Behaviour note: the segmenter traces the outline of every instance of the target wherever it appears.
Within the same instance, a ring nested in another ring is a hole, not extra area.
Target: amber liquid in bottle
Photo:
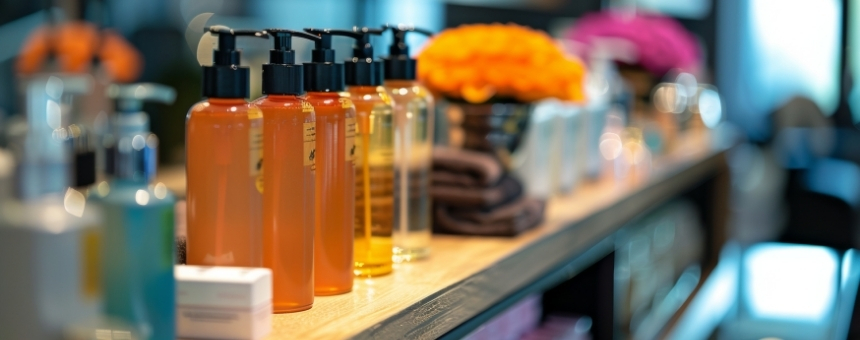
[[[361,277],[371,277],[387,274],[392,271],[392,231],[394,217],[393,108],[393,101],[382,86],[351,86],[347,89],[356,109],[357,133],[356,137],[355,174],[355,259],[355,275]]]
[[[314,108],[316,119],[316,223],[314,243],[314,291],[316,295],[335,295],[351,291],[353,283],[353,236],[355,172],[353,161],[355,129],[355,109],[350,99],[340,97],[337,93],[317,92],[308,92],[306,99]]]
[[[262,113],[256,106],[241,98],[211,98],[194,105],[189,111],[186,124],[187,224],[187,264],[258,267],[262,265],[262,178],[260,174],[262,159]]]
[[[393,238],[394,243],[393,254],[394,262],[406,262],[425,258],[430,254],[431,222],[431,205],[429,192],[432,157],[433,99],[428,90],[414,80],[385,80],[385,87],[394,99],[395,179],[395,214]]]
[[[314,160],[315,140],[315,117],[313,107],[306,101],[295,95],[278,95],[270,94],[254,102],[263,113],[263,204],[263,261],[265,266],[273,271],[273,309],[275,313],[294,312],[310,309],[313,304],[313,243],[315,227],[315,164]]]

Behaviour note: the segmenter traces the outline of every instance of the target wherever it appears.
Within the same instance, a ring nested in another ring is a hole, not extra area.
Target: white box
[[[272,279],[271,270],[264,268],[216,267],[179,265],[174,268],[177,282],[177,337],[182,338],[213,339],[261,339],[271,331],[272,299]]]

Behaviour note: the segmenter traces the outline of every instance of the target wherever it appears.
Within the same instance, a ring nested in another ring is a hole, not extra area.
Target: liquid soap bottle
[[[380,35],[384,30],[354,27],[352,31],[332,31],[333,34],[350,37],[356,40],[353,57],[345,61],[345,80],[349,97],[356,107],[356,153],[354,158],[355,168],[355,215],[354,274],[360,277],[372,277],[390,273],[392,269],[392,232],[394,213],[393,114],[393,101],[382,85],[383,81],[383,71],[381,62],[373,60],[373,49],[370,39],[372,35]]]
[[[104,241],[102,245],[102,285],[104,292],[105,314],[132,324],[146,324],[144,336],[153,339],[176,338],[175,303],[176,286],[173,271],[175,255],[174,230],[174,209],[175,199],[163,183],[151,184],[156,172],[158,139],[150,130],[149,117],[142,109],[143,101],[158,102],[168,104],[174,101],[176,94],[172,88],[156,84],[131,84],[127,85],[113,85],[108,88],[108,96],[115,99],[117,104],[114,131],[117,142],[113,152],[113,178],[108,182],[102,182],[92,191],[94,202],[100,206],[104,217]]]
[[[353,159],[355,130],[355,108],[351,100],[338,94],[345,89],[343,64],[334,63],[335,54],[331,46],[332,32],[326,29],[304,29],[309,33],[316,35],[319,39],[315,40],[315,48],[312,52],[312,62],[305,64],[305,88],[308,92],[306,99],[314,107],[316,118],[316,228],[314,243],[314,290],[316,295],[335,295],[351,291],[353,283],[353,256],[355,201],[355,179]]]
[[[393,33],[393,42],[389,49],[390,55],[383,58],[385,80],[384,85],[394,100],[394,116],[395,214],[393,238],[394,262],[403,262],[426,258],[430,252],[429,246],[431,234],[431,205],[429,193],[431,164],[432,158],[434,101],[430,92],[416,80],[416,59],[410,58],[406,38],[407,33],[414,32],[430,36],[432,32],[405,25],[386,25]]]
[[[272,270],[273,280],[273,308],[275,313],[293,312],[310,309],[314,301],[313,274],[313,247],[315,227],[315,116],[313,107],[301,96],[305,93],[303,81],[303,65],[295,65],[295,53],[291,47],[291,38],[298,37],[314,40],[319,38],[307,33],[281,29],[267,29],[266,32],[274,38],[274,49],[270,50],[270,62],[262,67],[262,91],[264,96],[254,102],[263,113],[263,213],[263,261],[265,266]]]
[[[65,145],[69,136],[62,124],[63,117],[67,117],[74,97],[92,91],[92,78],[82,75],[58,74],[33,75],[24,82],[26,105],[27,133],[22,137],[20,161],[17,165],[17,195],[0,204],[0,302],[0,339],[61,339],[67,325],[86,321],[99,315],[102,293],[99,267],[102,232],[99,208],[88,201],[84,193],[74,189],[74,152]]]
[[[249,93],[249,68],[240,66],[240,51],[236,49],[235,40],[240,36],[269,37],[262,32],[247,30],[234,30],[224,26],[214,26],[209,29],[210,33],[218,36],[218,48],[213,53],[213,66],[203,66],[203,96],[207,98],[191,107],[187,115],[186,134],[187,212],[187,265],[212,265],[258,267],[262,266],[262,199],[263,183],[261,173],[263,158],[262,111],[245,99]]]

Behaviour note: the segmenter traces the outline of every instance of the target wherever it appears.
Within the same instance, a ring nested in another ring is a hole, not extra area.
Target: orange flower
[[[494,96],[511,98],[523,102],[528,102],[553,97],[564,100],[581,101],[585,98],[582,87],[585,68],[581,62],[566,55],[553,39],[544,32],[513,24],[496,24],[466,25],[446,30],[435,36],[418,57],[418,77],[430,88],[447,96],[463,99],[473,103],[485,102]]]

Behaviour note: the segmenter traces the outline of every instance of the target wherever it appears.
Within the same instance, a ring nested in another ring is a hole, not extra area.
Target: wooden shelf
[[[606,180],[583,184],[570,195],[553,199],[549,202],[546,220],[541,226],[516,238],[449,236],[433,235],[431,258],[425,261],[396,265],[394,273],[378,278],[356,280],[353,292],[339,296],[317,297],[313,308],[306,312],[273,315],[273,331],[268,339],[324,339],[345,338],[422,339],[466,334],[471,324],[475,326],[492,315],[487,311],[499,310],[526,294],[539,291],[572,276],[613,251],[615,233],[622,225],[651,208],[681,194],[725,168],[725,147],[708,138],[690,136],[680,143],[681,148],[655,162],[650,175],[622,182]]]

